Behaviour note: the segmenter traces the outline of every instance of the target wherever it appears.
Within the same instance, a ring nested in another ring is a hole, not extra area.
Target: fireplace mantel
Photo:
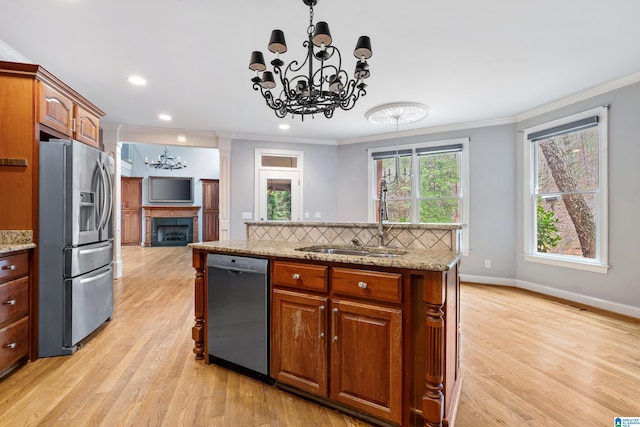
[[[147,247],[151,246],[151,218],[154,217],[177,218],[193,217],[193,242],[198,242],[198,217],[200,206],[152,206],[146,205],[143,206],[145,218],[145,239],[143,246]]]

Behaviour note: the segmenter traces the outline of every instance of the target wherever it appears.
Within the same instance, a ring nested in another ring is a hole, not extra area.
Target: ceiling
[[[640,72],[640,0],[484,0],[435,1],[415,0],[319,0],[315,10],[315,21],[328,21],[335,45],[340,49],[350,75],[356,60],[352,53],[359,35],[370,35],[373,49],[367,95],[350,111],[337,111],[333,118],[278,119],[251,85],[252,72],[247,67],[252,50],[262,50],[268,63],[273,58],[267,47],[271,29],[283,29],[289,48],[282,60],[302,59],[310,10],[299,0],[239,1],[201,0],[31,0],[27,1],[1,0],[0,40],[30,61],[43,66],[107,113],[102,122],[135,126],[232,133],[236,135],[318,140],[342,141],[395,132],[395,128],[381,127],[367,122],[365,112],[378,105],[394,102],[419,102],[431,106],[429,117],[415,124],[400,126],[402,131],[513,117],[530,109],[613,80]],[[149,83],[143,87],[131,86],[126,79],[133,74],[143,75]],[[174,120],[165,123],[157,119],[160,113],[170,114]],[[292,125],[286,132],[277,128],[282,121]]]

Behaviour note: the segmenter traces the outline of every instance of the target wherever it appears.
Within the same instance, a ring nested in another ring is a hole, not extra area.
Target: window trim
[[[524,129],[522,135],[523,157],[523,256],[525,261],[593,272],[607,274],[609,268],[608,261],[608,106],[602,106]],[[537,227],[533,197],[535,193],[535,174],[536,169],[533,164],[535,158],[530,134],[552,129],[572,122],[576,122],[592,116],[599,116],[598,129],[599,158],[598,169],[598,187],[599,199],[596,214],[596,232],[597,258],[593,260],[563,255],[538,253],[536,247],[537,237]]]
[[[419,155],[417,151],[425,148],[432,149],[438,147],[446,148],[455,145],[462,145],[461,158],[461,174],[460,183],[462,196],[461,221],[462,227],[461,231],[460,245],[459,249],[465,256],[469,254],[469,223],[470,201],[469,188],[470,177],[469,145],[470,139],[467,137],[416,143],[403,145],[372,148],[367,149],[368,157],[368,187],[370,196],[368,198],[368,222],[376,222],[375,215],[375,201],[377,197],[378,189],[375,188],[375,169],[374,164],[375,155],[378,154],[393,151],[394,154],[397,149],[401,154],[403,150],[411,150],[412,162],[412,169],[414,170],[418,167],[419,161]],[[412,178],[414,180],[412,185],[417,188],[417,178],[415,174]],[[412,198],[412,202],[416,202],[418,199],[417,195]],[[413,222],[409,223],[398,223],[401,224],[417,224]]]
[[[291,219],[297,222],[302,221],[303,208],[304,168],[304,151],[256,148],[254,160],[254,220],[258,221],[260,217],[261,205],[260,191],[261,181],[261,171],[266,172],[287,172],[298,173],[299,181],[299,189],[298,194],[299,198],[297,206],[299,216],[298,220]],[[297,157],[297,167],[280,167],[262,166],[262,156]],[[277,221],[269,221],[272,222],[279,222]]]

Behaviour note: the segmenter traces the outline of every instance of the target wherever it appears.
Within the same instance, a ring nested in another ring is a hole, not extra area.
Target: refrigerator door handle
[[[107,275],[111,274],[111,268],[108,269],[108,270],[98,275],[92,276],[88,278],[81,279],[80,282],[82,284],[89,283],[94,281],[99,280],[103,277]]]
[[[105,207],[106,215],[105,215],[102,227],[107,226],[108,221],[110,221],[112,215],[113,207],[113,203],[112,198],[113,194],[112,191],[113,187],[109,172],[105,163],[101,161],[102,168],[102,172],[104,177],[105,191]]]

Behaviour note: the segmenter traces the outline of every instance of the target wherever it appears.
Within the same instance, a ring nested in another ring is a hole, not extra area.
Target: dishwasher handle
[[[226,270],[232,273],[257,273],[259,272],[253,269],[248,269],[236,267],[219,265],[209,265],[208,267],[212,269]]]

